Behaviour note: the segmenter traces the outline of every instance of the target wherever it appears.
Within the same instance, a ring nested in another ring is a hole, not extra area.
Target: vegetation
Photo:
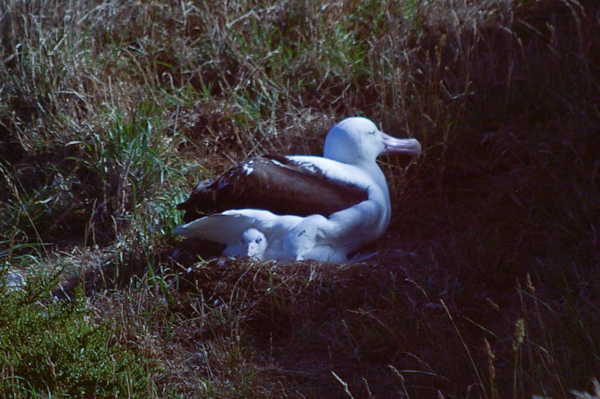
[[[148,397],[152,392],[149,361],[142,356],[125,351],[121,352],[121,346],[112,342],[113,333],[106,323],[96,325],[87,319],[90,312],[80,289],[71,300],[44,304],[39,301],[44,292],[40,291],[41,286],[33,284],[27,287],[25,291],[14,292],[8,295],[4,286],[0,303],[0,322],[3,327],[0,339],[3,348],[0,359],[4,367],[0,389],[2,396],[16,398],[58,395],[85,397],[89,395],[101,398],[124,397]]]
[[[0,281],[0,387],[3,397],[298,397],[597,398],[600,357],[600,18],[600,6],[595,0],[325,1],[300,0],[112,2],[104,1],[0,0],[0,271],[3,276],[25,275],[28,284],[18,289]],[[393,219],[386,236],[365,250],[380,253],[366,262],[340,265],[258,263],[247,260],[197,258],[197,242],[172,237],[172,228],[182,220],[175,207],[199,180],[218,174],[245,157],[267,153],[320,153],[328,127],[350,114],[368,116],[390,134],[419,138],[425,151],[417,160],[386,158],[381,161],[392,192]]]

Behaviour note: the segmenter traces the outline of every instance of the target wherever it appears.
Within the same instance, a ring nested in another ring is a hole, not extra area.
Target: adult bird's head
[[[344,163],[348,164],[357,165],[374,163],[377,157],[382,154],[388,154],[395,153],[413,156],[418,156],[421,152],[421,145],[416,139],[399,139],[391,136],[383,132],[369,119],[362,117],[351,117],[343,120],[333,127],[329,132],[326,138],[324,150],[324,157]]]

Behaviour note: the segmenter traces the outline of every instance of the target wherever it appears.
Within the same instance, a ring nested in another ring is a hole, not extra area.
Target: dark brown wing
[[[187,201],[178,205],[177,209],[186,211],[184,221],[189,222],[203,216],[231,209],[242,209],[247,208],[268,210],[276,214],[306,216],[318,213],[327,217],[333,213],[354,206],[368,198],[366,191],[354,186],[329,179],[318,170],[309,170],[283,156],[268,155],[251,159],[235,166],[215,180],[201,182],[194,190]]]

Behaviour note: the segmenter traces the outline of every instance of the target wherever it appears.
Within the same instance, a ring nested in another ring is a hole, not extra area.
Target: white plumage
[[[387,182],[375,160],[380,154],[399,153],[415,156],[421,153],[421,146],[416,139],[396,139],[380,131],[372,121],[361,117],[352,117],[344,120],[333,127],[327,135],[323,157],[313,156],[286,156],[285,160],[300,166],[304,170],[330,180],[366,191],[366,199],[328,215],[316,214],[305,216],[278,214],[262,209],[233,209],[200,218],[184,225],[177,226],[173,233],[191,237],[199,237],[228,245],[227,251],[235,255],[247,255],[245,247],[238,251],[238,246],[250,238],[243,236],[250,231],[255,238],[262,232],[268,245],[257,258],[263,260],[273,259],[282,261],[303,260],[313,260],[339,263],[347,260],[347,255],[357,250],[362,246],[380,237],[388,227],[391,215],[391,207]],[[277,190],[272,176],[268,183],[273,193]],[[295,181],[282,181],[281,185],[294,185]],[[243,172],[250,176],[254,172],[244,167]],[[261,194],[265,196],[271,195],[268,190]],[[311,191],[302,194],[310,197]],[[312,176],[311,184],[316,185]],[[289,201],[299,200],[290,197]]]
[[[223,254],[227,256],[247,257],[259,260],[264,260],[265,254],[268,244],[268,242],[264,234],[255,228],[250,228],[242,233],[241,237],[237,243],[230,245],[224,250]]]

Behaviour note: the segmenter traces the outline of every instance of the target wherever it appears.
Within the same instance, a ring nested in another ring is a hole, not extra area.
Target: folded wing
[[[178,205],[178,209],[186,211],[184,221],[189,222],[204,216],[232,209],[258,209],[267,210],[275,214],[304,216],[319,214],[327,217],[336,212],[353,206],[367,199],[367,192],[361,188],[328,178],[316,167],[311,167],[305,163],[298,163],[284,156],[269,155],[251,159],[235,166],[217,179],[200,183],[185,202]]]

